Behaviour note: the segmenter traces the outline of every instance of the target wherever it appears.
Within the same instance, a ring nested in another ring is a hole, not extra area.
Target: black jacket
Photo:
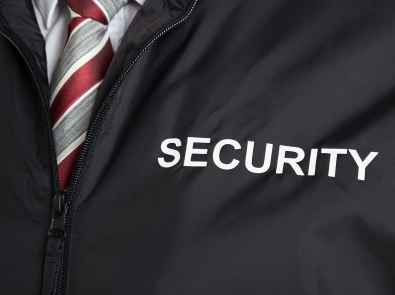
[[[48,110],[49,98],[44,43],[34,16],[31,0],[0,0],[0,294],[189,295],[245,294],[340,295],[395,294],[395,0],[148,0],[135,18],[114,58],[101,89],[87,139],[78,161],[68,191],[58,193],[58,182]]]

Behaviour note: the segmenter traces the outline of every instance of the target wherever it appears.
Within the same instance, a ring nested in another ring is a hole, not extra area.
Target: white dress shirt
[[[48,78],[50,83],[57,63],[66,41],[68,25],[71,19],[69,10],[66,5],[66,0],[32,0],[35,14],[40,29],[46,43],[46,49]],[[109,24],[109,33],[112,46],[115,52],[117,49],[123,37],[123,36],[134,17],[146,0],[130,0],[113,18]]]

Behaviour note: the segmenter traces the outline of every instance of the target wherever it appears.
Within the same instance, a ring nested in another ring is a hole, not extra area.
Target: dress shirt
[[[50,82],[55,70],[59,58],[66,42],[68,25],[71,19],[70,13],[65,0],[32,0],[34,10],[39,27],[46,43],[47,71],[49,82]],[[117,49],[123,37],[123,36],[134,17],[146,0],[130,0],[113,18],[109,24],[109,33],[112,46],[115,52]]]

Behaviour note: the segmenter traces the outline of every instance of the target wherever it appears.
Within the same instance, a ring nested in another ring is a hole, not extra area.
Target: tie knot
[[[95,20],[103,24],[107,25],[114,16],[125,4],[128,0],[67,0],[67,4],[71,12],[71,17],[74,18],[79,17],[86,18],[90,18]]]

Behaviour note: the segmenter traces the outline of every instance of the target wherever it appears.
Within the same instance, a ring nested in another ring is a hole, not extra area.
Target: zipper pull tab
[[[67,213],[69,204],[69,200],[68,199],[63,191],[58,191],[60,192],[56,192],[54,197],[52,201],[53,209],[52,207],[52,212],[51,223],[50,227],[48,231],[48,236],[64,238],[66,236],[65,227],[65,217]]]

